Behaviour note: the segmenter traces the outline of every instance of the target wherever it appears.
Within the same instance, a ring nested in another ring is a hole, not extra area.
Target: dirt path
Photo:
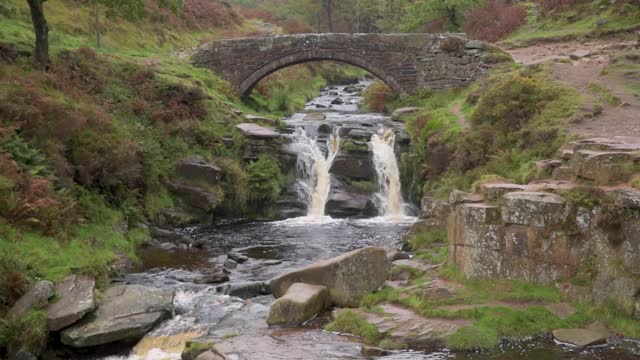
[[[574,134],[585,137],[604,136],[625,136],[640,137],[640,98],[633,95],[625,85],[625,78],[603,73],[611,61],[613,56],[623,51],[640,51],[634,48],[638,45],[635,41],[607,40],[609,41],[579,42],[569,42],[535,45],[523,48],[507,50],[517,62],[526,65],[532,65],[544,63],[549,63],[551,73],[555,78],[577,89],[584,97],[583,116],[574,123],[570,130]]]

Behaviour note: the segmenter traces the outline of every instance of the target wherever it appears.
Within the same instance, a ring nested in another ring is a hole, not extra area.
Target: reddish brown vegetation
[[[463,31],[467,33],[473,38],[491,42],[497,41],[519,28],[526,21],[527,11],[521,4],[511,4],[504,0],[489,0],[486,4],[470,11],[467,17],[467,20],[463,27]]]
[[[313,32],[309,25],[299,20],[291,19],[286,22],[282,25],[283,31],[288,34],[298,34],[309,33]]]
[[[168,24],[177,29],[185,28],[192,30],[198,30],[222,27],[232,27],[241,23],[241,18],[226,2],[215,0],[184,0],[184,5],[178,15],[175,14],[168,9],[160,8],[157,1],[145,0],[145,8],[149,14],[150,18],[157,23]]]
[[[591,0],[538,0],[539,4],[544,12],[557,11],[567,10],[573,6],[591,2]]]
[[[382,81],[376,81],[366,90],[364,95],[370,111],[382,113],[386,112],[386,105],[390,99],[393,95],[393,91]]]
[[[242,17],[246,19],[258,19],[268,23],[277,23],[278,21],[272,12],[266,10],[254,8],[250,8],[238,6],[234,8],[235,12],[239,14]]]

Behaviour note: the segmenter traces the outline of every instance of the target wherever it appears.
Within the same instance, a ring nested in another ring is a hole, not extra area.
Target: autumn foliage
[[[485,5],[475,8],[468,13],[467,18],[462,30],[467,33],[473,38],[491,42],[498,41],[519,28],[526,21],[527,11],[521,4],[511,4],[504,0],[489,0]]]

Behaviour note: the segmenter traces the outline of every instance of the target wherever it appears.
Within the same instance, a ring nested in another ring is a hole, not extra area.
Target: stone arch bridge
[[[326,34],[306,34],[222,40],[201,46],[191,59],[195,66],[210,68],[222,76],[243,96],[248,96],[259,81],[273,72],[296,64],[313,61],[329,60],[347,63],[365,69],[382,80],[400,95],[410,94],[420,89],[430,88],[435,89],[465,85],[476,80],[486,72],[487,65],[483,62],[484,43],[477,41],[469,41],[464,34],[346,34],[328,33]]]

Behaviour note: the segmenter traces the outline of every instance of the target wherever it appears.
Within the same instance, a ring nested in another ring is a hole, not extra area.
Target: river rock
[[[235,261],[240,264],[243,263],[247,262],[249,259],[248,257],[236,252],[235,252],[232,251],[227,253],[227,257],[230,259]]]
[[[402,118],[406,116],[413,115],[424,109],[417,107],[403,107],[405,108],[401,108],[394,110],[391,116],[392,121],[398,121],[396,122],[402,121]]]
[[[196,360],[225,360],[228,358],[216,351],[214,353],[213,349],[203,353],[196,358]]]
[[[204,212],[210,212],[216,207],[217,201],[217,194],[213,192],[207,191],[199,187],[191,186],[179,183],[171,183],[169,186],[169,190],[183,201],[186,205]]]
[[[194,283],[199,284],[218,284],[226,282],[230,279],[228,275],[223,273],[218,273],[216,274],[212,274],[203,276],[202,278],[196,279],[195,278]]]
[[[150,226],[149,231],[152,239],[163,243],[182,244],[190,244],[191,242],[190,238],[180,233],[170,230],[163,229],[156,227]]]
[[[277,325],[296,325],[301,324],[313,318],[324,309],[328,302],[329,298],[329,294],[328,289],[324,286],[296,283],[291,285],[283,297],[276,300],[271,307],[267,321],[270,326]]]
[[[182,178],[192,180],[200,181],[211,184],[217,184],[217,182],[221,180],[224,174],[223,170],[213,163],[209,163],[199,156],[194,156],[196,157],[185,158],[178,161],[176,165],[176,175]]]
[[[224,264],[223,265],[225,269],[235,269],[238,265],[238,264],[235,260],[228,258],[230,259],[225,260]]]
[[[368,195],[362,194],[350,193],[338,190],[333,190],[329,196],[326,206],[326,211],[327,215],[340,218],[364,216],[372,216],[377,213],[375,206]]]
[[[598,345],[606,343],[611,334],[607,329],[599,327],[592,327],[585,329],[559,329],[553,331],[553,335],[556,341],[579,347],[585,347],[594,345]]]
[[[387,350],[375,347],[363,345],[361,348],[361,355],[368,359],[372,358],[388,356],[392,354],[392,352]]]
[[[340,105],[344,104],[344,101],[340,98],[339,97],[335,99],[330,103],[333,105]]]
[[[68,277],[56,286],[56,291],[61,300],[49,306],[47,320],[48,327],[50,331],[58,331],[75,323],[80,320],[88,313],[94,310],[96,305],[94,300],[95,280],[89,277],[72,275]]]
[[[21,297],[18,301],[9,311],[6,318],[15,319],[20,318],[26,315],[30,310],[42,308],[48,304],[48,300],[55,296],[55,287],[53,283],[49,281],[39,281],[26,293]]]
[[[331,166],[330,173],[335,176],[361,180],[373,180],[375,176],[375,171],[373,162],[368,155],[360,156],[351,154],[349,155],[341,155],[343,154],[337,156]]]
[[[326,114],[319,112],[315,112],[313,113],[309,113],[304,116],[304,120],[311,121],[322,121],[326,119]]]
[[[348,307],[357,307],[362,297],[380,287],[387,279],[389,273],[385,249],[369,247],[347,253],[334,258],[328,259],[293,272],[277,277],[271,281],[271,288],[276,299],[284,296],[291,285],[295,283],[302,283],[326,286],[329,290],[331,303],[337,306]]]
[[[320,124],[317,130],[319,134],[325,134],[323,135],[331,134],[332,132],[332,125],[329,123],[324,123]]]
[[[263,295],[269,295],[271,289],[263,282],[256,281],[252,282],[248,282],[233,284],[228,288],[227,294],[234,297],[238,297],[244,299],[248,299],[256,297]]]
[[[244,136],[249,137],[261,139],[271,139],[280,137],[279,133],[269,129],[256,124],[246,123],[241,123],[235,127],[240,130]]]
[[[173,312],[173,301],[174,293],[170,290],[137,285],[117,285],[106,290],[103,295],[103,303],[92,317],[63,331],[61,335],[62,343],[69,346],[80,348],[101,345],[121,341],[134,341],[140,339],[162,321],[170,317]]]

